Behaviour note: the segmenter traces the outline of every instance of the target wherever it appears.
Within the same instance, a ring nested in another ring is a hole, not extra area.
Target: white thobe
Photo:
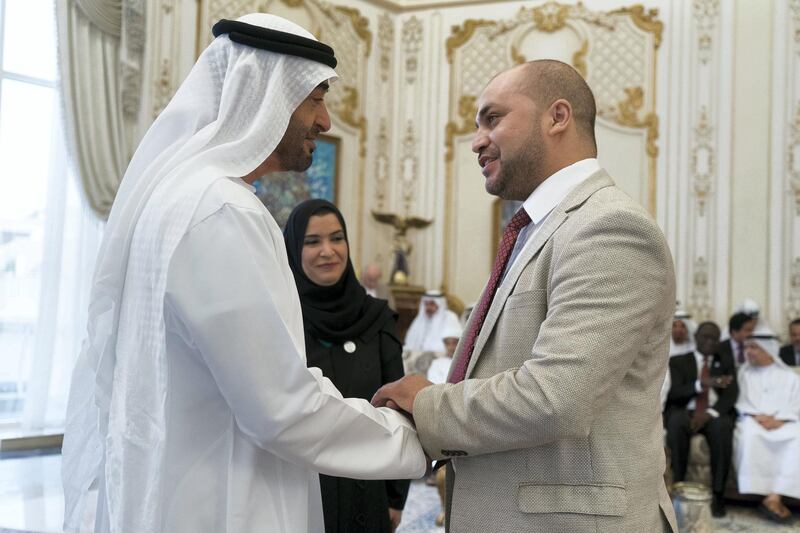
[[[763,494],[775,493],[800,499],[800,378],[792,371],[775,363],[765,367],[743,366],[738,378],[739,394],[736,407],[740,415],[734,434],[734,458],[738,479],[738,489],[740,493]],[[768,432],[751,416],[758,414],[772,415],[787,422],[781,427]]]
[[[445,356],[443,357],[439,357],[433,360],[427,372],[427,379],[435,384],[445,383],[454,358]]]
[[[446,353],[446,348],[442,336],[444,331],[455,327],[460,330],[460,321],[457,315],[448,309],[440,309],[433,317],[429,317],[421,310],[412,322],[407,333],[403,351],[415,351],[441,353]]]
[[[422,477],[427,465],[412,425],[400,414],[385,408],[375,410],[363,399],[345,399],[319,369],[306,369],[302,313],[280,228],[244,182],[237,179],[220,179],[206,192],[170,264],[165,301],[167,371],[166,426],[164,437],[164,470],[159,474],[164,496],[161,530],[176,533],[320,532],[324,530],[317,472],[360,479],[396,479]],[[105,507],[101,500],[98,514],[101,519]]]

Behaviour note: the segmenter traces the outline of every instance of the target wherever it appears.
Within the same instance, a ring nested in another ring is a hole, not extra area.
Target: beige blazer
[[[663,234],[647,212],[614,185],[602,169],[577,186],[550,214],[525,247],[497,291],[476,344],[465,382],[430,386],[418,393],[413,408],[419,436],[427,453],[435,459],[450,457],[446,511],[448,532],[635,533],[677,531],[674,514],[663,479],[665,464],[659,395],[667,367],[668,342],[675,299],[674,265]]]

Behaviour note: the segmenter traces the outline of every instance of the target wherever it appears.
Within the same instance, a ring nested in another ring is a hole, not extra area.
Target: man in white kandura
[[[442,292],[437,290],[428,290],[420,300],[418,313],[412,322],[405,338],[404,351],[412,351],[431,352],[439,354],[447,353],[442,336],[443,330],[461,326],[457,315],[452,311],[448,309],[446,298]]]
[[[739,416],[734,435],[734,462],[738,478],[738,489],[741,493],[765,495],[760,510],[774,521],[783,522],[791,520],[791,513],[783,503],[781,496],[800,498],[800,377],[783,362],[778,355],[780,346],[778,339],[763,323],[745,342],[747,360],[738,373],[739,394],[736,406]]]
[[[364,479],[420,478],[427,463],[411,423],[390,409],[373,409],[365,400],[345,399],[318,369],[306,369],[302,312],[280,229],[254,193],[250,183],[268,171],[308,169],[317,135],[331,126],[324,99],[328,84],[336,79],[334,51],[292,22],[270,15],[255,14],[214,25],[215,38],[141,143],[125,175],[111,213],[98,260],[90,305],[88,337],[73,374],[63,451],[66,532],[77,531],[83,518],[88,490],[98,484],[95,532],[176,533],[322,532],[323,526],[318,473]]]
[[[694,338],[696,333],[697,325],[692,319],[691,314],[678,306],[673,316],[672,329],[670,339],[670,357],[681,355],[688,353],[694,353],[696,349]]]

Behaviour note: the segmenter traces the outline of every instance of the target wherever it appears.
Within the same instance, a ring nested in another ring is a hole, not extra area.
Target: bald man
[[[408,376],[379,390],[372,402],[405,410],[413,416],[425,452],[434,459],[448,459],[446,520],[449,531],[579,532],[645,532],[676,531],[674,512],[662,478],[665,469],[659,395],[666,371],[675,294],[673,262],[662,232],[647,212],[621,191],[598,163],[594,133],[595,103],[589,86],[570,65],[544,59],[523,64],[494,77],[480,96],[473,145],[489,194],[524,203],[505,230],[490,278],[469,320],[445,384],[432,384],[420,376]]]

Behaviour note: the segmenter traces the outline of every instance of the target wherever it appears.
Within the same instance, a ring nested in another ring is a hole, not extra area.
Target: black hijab
[[[320,286],[309,279],[303,271],[301,258],[305,234],[311,216],[332,213],[336,216],[342,227],[349,251],[349,243],[345,222],[341,213],[334,204],[322,199],[310,199],[295,207],[289,216],[284,231],[284,238],[290,267],[294,275],[301,303],[305,330],[316,339],[335,342],[341,342],[360,337],[369,330],[377,331],[373,327],[378,320],[393,316],[385,300],[375,299],[368,295],[357,279],[348,252],[347,265],[340,279],[332,286]]]

